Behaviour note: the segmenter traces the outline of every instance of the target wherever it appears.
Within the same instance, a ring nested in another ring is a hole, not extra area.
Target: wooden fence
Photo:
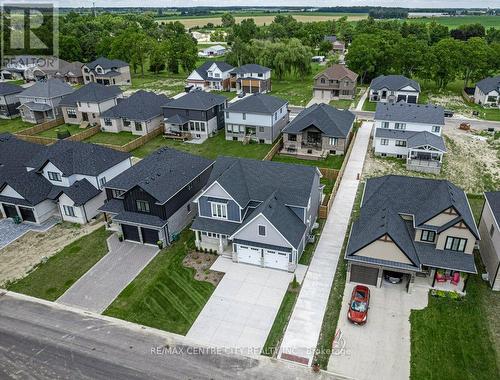
[[[32,136],[53,128],[60,125],[64,124],[64,120],[63,118],[59,118],[57,119],[38,124],[32,127],[23,130],[17,133],[16,132],[16,136],[28,135]]]
[[[163,133],[163,128],[159,128],[147,134],[137,138],[124,145],[120,146],[110,144],[96,143],[99,145],[114,149],[120,151],[125,152],[129,152],[138,148]]]
[[[64,140],[71,141],[82,141],[100,132],[100,126],[96,126],[84,129],[83,131],[77,134],[69,136]]]
[[[274,144],[270,150],[263,159],[265,161],[271,161],[276,154],[281,148],[283,143],[283,138],[281,135],[280,137],[276,143]]]
[[[18,139],[33,143],[44,145],[49,145],[54,143],[58,140],[52,138],[39,136],[30,135],[16,134],[16,136]]]

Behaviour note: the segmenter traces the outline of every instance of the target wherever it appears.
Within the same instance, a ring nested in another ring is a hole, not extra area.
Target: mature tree
[[[151,48],[149,54],[149,71],[157,74],[161,71],[165,69],[168,56],[166,45],[163,43],[153,40],[151,44]]]
[[[225,12],[221,17],[222,26],[226,28],[229,28],[235,25],[235,19],[233,15],[229,13]]]
[[[224,34],[222,30],[214,30],[210,35],[210,41],[213,42],[221,42],[225,40]]]
[[[453,38],[461,40],[466,40],[473,37],[484,37],[486,33],[485,34],[485,29],[483,25],[479,23],[469,24],[462,25],[455,29],[451,30],[450,34]]]
[[[495,42],[500,43],[500,29],[499,29],[492,27],[490,28],[489,28],[486,34],[486,41],[490,44],[494,43]]]
[[[321,55],[327,56],[332,50],[332,43],[326,40],[322,40],[318,47],[318,53]]]
[[[409,77],[417,76],[422,70],[425,64],[425,57],[428,50],[429,49],[426,41],[418,39],[414,36],[409,36],[411,37],[400,39],[395,49],[396,53],[395,56],[394,67],[395,71]]]
[[[243,42],[249,42],[252,38],[257,38],[258,34],[258,28],[253,19],[250,18],[242,20],[240,24],[234,25],[232,29],[232,40],[239,39]]]
[[[442,39],[447,38],[449,35],[449,30],[447,26],[437,23],[434,19],[432,22],[428,24],[429,42],[431,45],[436,43]]]
[[[475,81],[487,76],[490,68],[489,61],[493,53],[490,47],[483,38],[473,37],[462,43],[463,47],[461,51],[462,70],[462,74],[464,81],[464,85],[466,88],[470,80]]]
[[[431,47],[430,50],[427,62],[429,73],[440,89],[444,88],[456,78],[461,69],[462,57],[461,51],[463,46],[461,42],[452,38],[448,38],[440,41]]]
[[[59,36],[59,44],[60,58],[69,61],[79,61],[82,57],[82,49],[79,42],[75,36],[71,35],[66,35],[64,34]]]

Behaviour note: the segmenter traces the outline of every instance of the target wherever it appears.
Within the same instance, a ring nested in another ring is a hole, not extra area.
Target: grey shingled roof
[[[269,114],[271,115],[289,102],[280,98],[260,93],[256,93],[242,99],[232,103],[226,108],[227,111],[232,112],[252,113],[263,114]]]
[[[191,225],[191,229],[196,230],[207,231],[221,234],[230,235],[238,229],[240,225],[240,223],[231,222],[229,221],[212,219],[203,217],[197,216]]]
[[[91,184],[86,178],[74,182],[71,186],[67,187],[58,187],[55,198],[59,198],[62,193],[66,194],[74,203],[74,205],[78,207],[83,205],[101,193],[101,191]]]
[[[22,92],[17,96],[22,97],[31,97],[44,98],[48,99],[63,96],[72,93],[74,90],[70,85],[64,82],[59,79],[49,79],[46,81],[41,81],[37,82],[33,85]]]
[[[493,215],[496,220],[497,224],[499,224],[500,226],[500,191],[497,191],[493,192],[485,192],[485,197],[492,211]]]
[[[204,171],[211,167],[214,162],[205,158],[169,148],[163,147],[148,156],[107,183],[105,187],[110,188],[119,189],[127,191],[138,186],[147,192],[152,196],[160,203],[165,203],[176,193],[191,182]]]
[[[148,92],[143,90],[139,90],[129,97],[119,101],[117,105],[107,110],[101,114],[101,117],[108,118],[125,118],[136,121],[145,121],[162,115],[163,112],[161,107],[169,102],[169,98],[162,94],[158,95],[152,92]]]
[[[49,104],[43,103],[27,102],[22,104],[18,107],[16,108],[26,107],[33,111],[37,111],[41,112],[51,110],[52,108]]]
[[[393,91],[397,91],[407,86],[413,87],[416,91],[420,92],[420,87],[419,83],[412,79],[406,77],[402,75],[382,75],[373,79],[370,85],[370,89],[378,91],[384,88]]]
[[[0,167],[0,193],[6,185],[11,187],[25,199],[25,204],[34,206],[47,199],[53,187],[51,183],[41,175],[33,171],[28,172],[26,168],[16,167],[2,170]],[[16,200],[16,205],[18,200]]]
[[[104,69],[108,69],[124,67],[129,66],[129,64],[128,63],[121,60],[115,59],[109,59],[104,57],[100,57],[95,60],[85,65],[88,67],[93,70],[97,67],[95,66],[100,66]]]
[[[248,74],[255,73],[260,74],[258,73],[264,74],[270,71],[271,71],[271,69],[261,65],[257,64],[246,64],[235,68],[231,71],[232,73],[243,74]]]
[[[466,197],[464,192],[448,181],[390,175],[367,180],[359,219],[354,222],[346,252],[346,258],[354,257],[357,251],[386,234],[390,236],[399,247],[416,266],[425,265],[425,262],[430,262],[429,253],[422,247],[414,242],[414,235],[413,222],[402,219],[401,214],[413,215],[415,227],[424,227],[427,221],[452,206],[458,212],[460,219],[468,226],[475,237],[479,239],[479,234]],[[452,262],[448,260],[449,266],[463,264],[460,268],[450,268],[465,271],[471,269],[466,257],[461,263],[458,259]],[[444,254],[434,260],[441,260],[440,264],[443,268],[448,256]],[[433,248],[435,255],[440,255],[444,251],[435,249],[435,246],[427,244]]]
[[[210,67],[215,63],[218,68],[223,72],[232,70],[234,67],[231,65],[223,61],[218,61],[208,60],[195,70],[203,79],[208,79],[208,74],[207,72]],[[212,79],[216,79],[218,78],[214,78]]]
[[[47,162],[51,162],[66,176],[77,174],[96,176],[130,157],[129,153],[122,152],[109,148],[94,144],[74,141],[59,140],[54,144],[49,146],[43,151],[33,157],[28,163],[28,167],[35,168],[35,170],[39,170],[44,167]]]
[[[91,82],[79,88],[72,93],[62,98],[59,105],[64,106],[76,106],[77,102],[99,103],[110,99],[115,98],[122,93],[121,89],[117,86],[107,86],[97,83]]]
[[[325,136],[334,137],[346,138],[351,130],[355,117],[353,113],[348,110],[339,110],[331,106],[321,103],[323,104],[315,104],[303,110],[284,128],[283,133],[290,133],[295,134],[300,133],[305,129],[311,126],[313,126],[320,130]]]
[[[478,82],[477,82],[476,86],[485,94],[487,94],[492,91],[497,90],[495,91],[500,91],[500,75],[498,76],[485,78]]]
[[[444,125],[444,108],[438,105],[433,105],[429,104],[425,105],[421,104],[410,104],[402,101],[397,103],[383,103],[379,102],[377,105],[374,119],[379,120],[420,123],[440,125]]]
[[[28,162],[32,159],[32,157],[46,150],[46,146],[25,141],[18,138],[11,134],[4,133],[0,135],[0,171],[4,168],[15,166],[25,167]]]
[[[200,110],[207,110],[217,105],[221,105],[226,102],[227,98],[221,95],[210,93],[203,91],[192,91],[176,99],[173,99],[163,106],[163,108],[185,109]]]
[[[167,122],[171,124],[182,125],[183,125],[190,121],[189,120],[181,115],[175,114],[177,115],[172,116],[167,119]]]
[[[434,134],[427,131],[417,131],[397,130],[381,128],[377,128],[375,133],[375,137],[393,139],[407,140],[407,148],[413,148],[426,145],[429,145],[442,151],[442,152],[446,152],[446,148],[445,143],[443,137]]]
[[[23,91],[24,90],[21,86],[14,84],[6,82],[2,82],[1,84],[0,82],[0,96],[9,95],[19,93]]]

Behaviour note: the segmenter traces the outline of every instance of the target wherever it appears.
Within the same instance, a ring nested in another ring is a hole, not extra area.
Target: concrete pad
[[[30,231],[41,232],[46,232],[60,221],[60,218],[55,217],[51,217],[44,222],[38,225],[27,222],[24,222],[19,224],[15,224],[11,218],[0,219],[0,250],[21,237],[25,234]]]

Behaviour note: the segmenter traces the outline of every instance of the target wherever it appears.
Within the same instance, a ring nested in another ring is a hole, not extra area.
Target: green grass
[[[339,109],[349,109],[354,102],[354,100],[343,99],[340,99],[336,100],[331,100],[329,104]]]
[[[48,300],[53,301],[58,298],[96,263],[108,252],[106,241],[109,233],[102,227],[68,245],[58,253],[39,265],[24,278],[7,285],[7,289],[13,291]]]
[[[484,195],[482,194],[467,194],[467,196],[476,224],[479,224],[480,218],[484,203]]]
[[[499,348],[494,341],[488,314],[492,311],[497,317],[500,310],[500,298],[497,293],[494,298],[487,283],[481,279],[480,275],[473,275],[469,277],[466,290],[467,294],[463,299],[457,300],[429,296],[429,304],[424,310],[412,310],[410,317],[411,331],[411,350],[410,375],[412,380],[452,378],[459,379],[491,379],[498,378],[499,370],[496,358],[496,352]],[[478,258],[476,263],[480,274],[483,269]]]
[[[368,98],[368,96],[363,104],[362,109],[364,111],[368,111],[375,112],[377,104],[377,102],[370,102]]]
[[[271,329],[269,333],[261,353],[266,356],[272,356],[276,355],[288,323],[290,317],[299,294],[298,289],[294,290],[289,289],[285,294]]]
[[[201,144],[195,144],[176,140],[166,139],[162,136],[157,137],[135,150],[131,152],[134,156],[142,158],[153,152],[161,147],[167,146],[173,148],[202,156],[212,159],[222,155],[256,159],[260,160],[264,158],[271,148],[272,145],[252,143],[245,145],[241,142],[225,140],[225,136],[224,131],[220,130],[215,136],[209,138]]]
[[[12,119],[0,119],[0,133],[15,133],[19,132],[23,130],[34,126],[34,124],[29,123],[25,122],[19,117]]]
[[[307,244],[300,258],[299,263],[300,264],[305,265],[309,265],[312,259],[315,250],[319,240],[321,234],[325,223],[325,220],[321,219],[318,219],[319,227],[315,230],[314,231],[315,239],[314,243],[307,243]]]
[[[428,23],[435,21],[440,24],[453,28],[466,24],[470,24],[477,23],[481,24],[487,29],[491,27],[500,28],[500,16],[478,15],[476,16],[473,15],[469,16],[447,17],[421,18],[409,19],[405,21],[411,22]]]
[[[327,168],[335,169],[339,170],[341,167],[344,159],[344,155],[328,155],[326,159],[316,160],[310,160],[297,158],[293,156],[277,154],[273,157],[273,161],[288,163],[293,164],[297,164]]]
[[[100,132],[84,140],[85,142],[105,144],[120,146],[124,145],[140,137],[139,135],[134,135],[130,132],[122,131],[118,133],[104,132]]]
[[[182,262],[187,252],[194,249],[194,237],[193,232],[186,229],[180,234],[180,239],[171,246],[161,251],[135,279],[129,284],[103,314],[179,334],[185,335],[211,295],[215,288],[211,283],[194,280],[195,269],[183,267]]]
[[[53,138],[56,139],[57,137],[57,132],[59,131],[63,131],[67,130],[69,131],[71,135],[75,135],[84,131],[84,129],[80,129],[79,125],[68,124],[64,124],[39,133],[38,136],[45,137]]]
[[[333,341],[335,334],[342,304],[343,295],[346,281],[347,267],[347,263],[344,258],[344,254],[347,244],[350,229],[353,222],[359,215],[360,204],[365,184],[361,182],[358,188],[349,224],[340,255],[334,279],[327,304],[316,352],[314,362],[319,364],[321,368],[326,370],[331,353]]]
[[[7,83],[15,85],[21,85],[25,83],[23,79],[20,79],[16,80],[11,80],[7,81]]]

